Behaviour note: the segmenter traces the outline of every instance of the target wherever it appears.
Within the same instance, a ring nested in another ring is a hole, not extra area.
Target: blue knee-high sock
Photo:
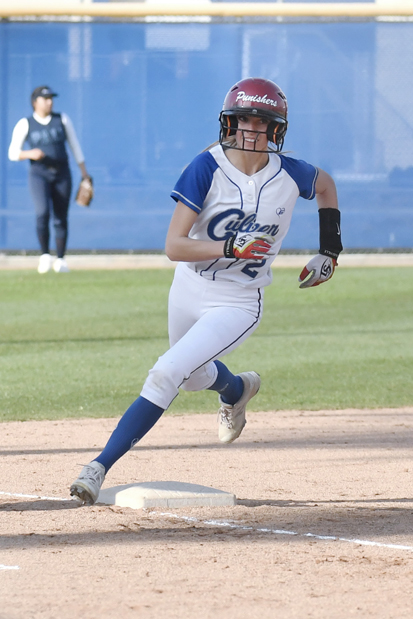
[[[244,386],[241,376],[233,375],[225,365],[217,360],[214,362],[218,370],[217,378],[214,384],[208,389],[216,391],[220,394],[222,400],[226,403],[233,405],[242,397]]]
[[[115,462],[135,445],[155,424],[163,414],[164,410],[141,396],[127,409],[122,417],[101,454],[95,460],[102,464],[107,472]]]

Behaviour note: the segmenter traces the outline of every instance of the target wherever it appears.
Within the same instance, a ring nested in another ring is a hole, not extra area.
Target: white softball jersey
[[[181,389],[192,391],[207,389],[213,385],[217,376],[217,369],[213,361],[221,358],[234,350],[254,332],[261,320],[263,309],[263,288],[272,281],[271,265],[289,228],[293,209],[298,197],[314,198],[318,169],[302,161],[271,152],[267,166],[252,176],[245,175],[229,162],[221,146],[216,146],[199,156],[184,170],[171,195],[199,214],[190,234],[191,238],[203,240],[223,240],[239,232],[260,232],[274,237],[274,255],[259,261],[223,258],[200,262],[182,262],[177,265],[169,296],[168,317],[170,349],[160,357],[148,375],[140,395],[162,408],[167,408]]]
[[[260,261],[222,258],[207,261],[186,263],[187,267],[198,273],[202,277],[217,281],[232,281],[247,287],[259,288],[270,284],[272,280],[271,264],[280,250],[282,242],[288,231],[290,225],[293,209],[299,196],[309,200],[315,198],[315,185],[318,174],[318,169],[304,161],[270,152],[268,164],[256,174],[249,176],[238,170],[227,158],[221,145],[217,145],[197,156],[183,172],[171,194],[176,201],[180,201],[199,214],[189,234],[190,238],[201,240],[225,240],[239,232],[260,232],[275,238],[272,249],[273,255]]]

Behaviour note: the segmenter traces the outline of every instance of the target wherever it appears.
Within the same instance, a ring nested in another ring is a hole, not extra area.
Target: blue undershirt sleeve
[[[210,189],[214,173],[218,166],[213,156],[207,151],[199,155],[185,168],[177,182],[174,189],[171,193],[171,197],[177,202],[180,201],[199,214],[202,209],[204,201]]]
[[[318,169],[314,166],[304,161],[280,155],[281,165],[298,186],[300,196],[311,201],[315,196],[315,186],[318,175]]]

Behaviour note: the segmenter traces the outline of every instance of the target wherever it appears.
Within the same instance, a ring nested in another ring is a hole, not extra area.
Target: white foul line
[[[203,521],[192,517],[181,516],[170,513],[161,513],[158,515],[188,522],[219,527],[225,527],[233,529],[266,533],[270,533],[276,535],[287,535],[301,537],[309,537],[320,540],[337,541],[360,545],[393,549],[400,550],[413,551],[413,546],[394,544],[389,544],[367,540],[347,538],[335,536],[319,535],[311,533],[299,533],[292,531],[281,529],[257,528],[249,526],[240,525],[224,521],[208,520]],[[0,495],[23,498],[34,498],[39,500],[66,501],[70,500],[69,498],[49,497],[36,495],[16,493],[11,493],[0,491]],[[0,565],[0,569],[19,569],[19,566],[4,566]]]
[[[34,495],[30,494],[12,493],[0,491],[0,495],[7,496],[22,498],[33,498],[41,500],[62,501],[66,501],[71,499],[66,499],[55,497],[51,497]]]
[[[0,570],[16,570],[20,569],[19,566],[11,566],[1,565],[0,563]]]
[[[383,543],[366,540],[343,538],[344,537],[320,535],[309,533],[301,534],[293,531],[264,528],[257,528],[249,526],[245,526],[223,521],[208,520],[202,521],[192,517],[187,517],[169,513],[162,513],[159,515],[189,522],[193,522],[198,524],[209,525],[219,527],[225,527],[233,529],[258,532],[265,533],[269,533],[277,535],[287,535],[301,537],[309,537],[320,540],[338,541],[343,542],[361,545],[401,550],[413,551],[413,546]]]

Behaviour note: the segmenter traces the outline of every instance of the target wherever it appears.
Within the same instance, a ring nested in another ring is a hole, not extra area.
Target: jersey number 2
[[[247,275],[252,278],[254,278],[258,275],[258,271],[254,269],[263,267],[266,263],[266,259],[249,263],[242,268],[241,271]]]

